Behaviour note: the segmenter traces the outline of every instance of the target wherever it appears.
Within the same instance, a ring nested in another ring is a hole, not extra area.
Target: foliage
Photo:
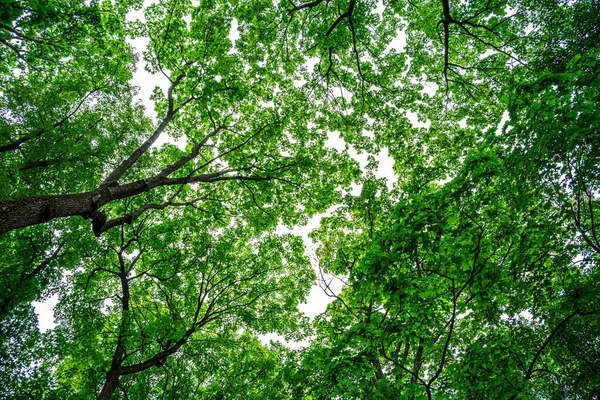
[[[0,5],[0,241],[4,250],[0,265],[0,396],[6,398],[226,398],[263,399],[598,398],[600,302],[598,210],[600,27],[598,2],[417,0],[408,2],[337,0],[304,2],[247,0],[71,1],[7,0]],[[153,89],[155,119],[148,117],[131,81],[140,60],[148,71],[165,79],[167,87]],[[332,303],[311,322],[298,311],[316,277]],[[317,246],[311,265],[302,240],[277,228],[301,226],[318,213],[326,213],[310,237]],[[58,296],[54,328],[40,333],[31,302]],[[310,338],[308,346],[295,352],[278,343],[263,344],[260,336],[274,333],[292,342]],[[376,156],[387,153],[394,159],[393,170],[381,177]],[[140,55],[129,43],[135,38],[148,40]],[[340,135],[344,149],[334,150],[329,139]],[[142,21],[128,18],[135,9],[144,12]]]

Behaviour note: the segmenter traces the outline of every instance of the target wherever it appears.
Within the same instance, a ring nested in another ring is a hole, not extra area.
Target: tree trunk
[[[99,395],[97,400],[109,400],[119,384],[120,373],[118,369],[112,369],[108,371],[105,382]]]
[[[376,357],[372,357],[370,361],[371,365],[375,368],[375,375],[377,380],[378,380],[382,379],[384,374],[383,373],[382,367],[380,362]]]
[[[34,196],[17,199],[0,201],[0,234],[16,229],[43,223],[56,218],[89,214],[95,210],[92,199],[95,192],[86,192],[78,194],[44,196]]]
[[[415,385],[418,381],[418,377],[422,362],[423,346],[424,339],[421,337],[419,340],[419,345],[416,352],[413,366],[413,370],[412,374],[411,381],[410,380],[411,385]],[[408,400],[414,400],[415,396],[411,395]]]
[[[153,178],[120,185],[115,183],[101,186],[94,191],[75,194],[57,195],[43,195],[0,201],[0,234],[16,229],[44,223],[57,218],[79,215],[94,220],[94,232],[98,234],[105,221],[105,215],[96,210],[102,206],[112,201],[138,195],[164,183],[164,178]]]

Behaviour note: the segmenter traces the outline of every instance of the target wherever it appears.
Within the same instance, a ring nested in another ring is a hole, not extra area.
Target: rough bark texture
[[[43,196],[35,196],[17,199],[0,201],[0,234],[19,228],[30,226],[46,222],[56,218],[78,215],[84,216],[95,210],[93,203],[93,192],[85,192],[78,194]]]
[[[110,202],[135,196],[161,186],[171,186],[198,183],[211,183],[221,181],[241,180],[264,181],[274,179],[269,176],[264,177],[237,175],[227,175],[228,173],[242,171],[240,170],[223,170],[219,172],[210,173],[189,177],[181,177],[171,178],[161,175],[128,183],[121,185],[116,182],[102,185],[94,191],[75,194],[40,196],[36,196],[0,201],[0,234],[16,229],[43,223],[56,218],[75,216],[80,216],[92,220],[94,233],[98,236],[105,231],[106,215],[97,209]]]
[[[162,184],[164,179],[138,180],[124,185],[104,185],[93,191],[76,194],[34,196],[0,201],[0,234],[16,229],[43,223],[57,218],[73,216],[80,216],[93,220],[93,227],[96,234],[101,233],[106,217],[103,213],[99,212],[98,208],[112,201],[137,195]]]

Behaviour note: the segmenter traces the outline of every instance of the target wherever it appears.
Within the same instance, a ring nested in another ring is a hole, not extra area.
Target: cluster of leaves
[[[303,367],[310,383],[305,390],[311,392],[321,387],[323,397],[362,398],[384,398],[393,394],[408,398],[455,398],[499,398],[568,396],[577,393],[585,398],[594,395],[599,383],[589,368],[596,368],[598,349],[595,328],[598,324],[598,275],[593,266],[597,253],[578,261],[587,245],[573,240],[577,233],[572,214],[558,209],[544,196],[523,195],[517,177],[508,171],[496,148],[469,154],[456,177],[442,186],[431,184],[399,201],[392,201],[384,186],[376,181],[367,182],[360,197],[323,224],[318,236],[323,244],[319,257],[325,271],[343,278],[345,285],[340,294],[330,290],[332,276],[323,274],[324,285],[335,300],[317,321],[317,338],[306,352]],[[575,337],[593,355],[585,366],[568,340]],[[346,221],[357,217],[364,223],[349,226]],[[581,331],[591,333],[586,337],[581,336]]]
[[[410,1],[406,3],[342,0],[300,2],[160,0],[143,8],[144,20],[128,21],[127,14],[142,7],[141,1],[8,1],[0,8],[0,241],[5,253],[0,262],[0,397],[12,398],[337,398],[360,399],[401,398],[591,398],[600,396],[599,361],[600,294],[598,211],[600,106],[600,9],[595,1]],[[312,323],[298,311],[316,277],[300,237],[276,233],[278,225],[297,226],[334,206],[313,234],[319,285],[333,301]],[[147,70],[166,79],[168,87],[154,90],[156,121],[148,117],[131,83],[138,59],[127,39],[144,37],[149,42],[142,56]],[[56,295],[55,328],[41,334],[31,302]],[[258,336],[275,333],[293,342],[311,337],[308,347],[294,352],[276,343],[264,346]],[[394,159],[395,182],[377,177],[377,153],[383,149]],[[339,134],[347,146],[339,152],[327,144],[332,134]],[[370,154],[361,172],[354,152]]]
[[[348,196],[332,218],[325,219],[313,238],[320,243],[321,285],[334,300],[315,323],[317,335],[297,363],[296,398],[529,398],[595,398],[600,395],[597,373],[599,353],[597,329],[599,321],[597,252],[598,114],[598,46],[592,42],[597,36],[597,5],[580,1],[563,8],[548,4],[527,10],[528,4],[519,4],[513,27],[503,33],[517,35],[518,19],[528,15],[530,33],[521,47],[510,47],[510,56],[496,49],[490,58],[520,61],[510,66],[484,67],[485,57],[468,69],[447,60],[442,70],[450,91],[443,96],[464,104],[447,103],[443,112],[435,97],[419,109],[432,122],[427,129],[404,128],[401,135],[380,133],[395,159],[399,182],[391,192],[373,176],[364,182],[360,196]],[[468,53],[487,41],[468,30],[483,29],[499,38],[501,34],[488,29],[502,21],[487,16],[483,25],[468,17],[451,17],[447,14],[440,23],[448,33],[452,25],[465,31],[468,41],[480,42],[459,48],[462,62],[468,62]],[[418,51],[411,63],[433,55],[417,45],[408,51]],[[461,86],[449,74],[458,67],[467,71],[460,74]],[[488,11],[512,5],[487,2]],[[507,110],[508,122],[498,126],[501,110]],[[423,19],[422,9],[411,3],[411,9]],[[547,17],[531,23],[532,15]],[[474,13],[473,8],[461,11],[466,16]],[[474,74],[487,74],[484,83]],[[341,292],[335,289],[336,281],[342,284]],[[443,42],[448,56],[448,37]],[[416,24],[417,16],[408,23]]]

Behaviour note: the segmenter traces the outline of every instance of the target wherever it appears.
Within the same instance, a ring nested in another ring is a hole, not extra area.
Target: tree
[[[366,182],[359,198],[348,197],[348,206],[339,208],[336,215],[323,224],[317,237],[322,244],[319,256],[325,272],[340,275],[347,285],[337,295],[325,279],[325,288],[335,299],[317,322],[317,337],[304,355],[304,367],[309,380],[308,393],[321,393],[322,397],[361,398],[407,397],[514,398],[522,396],[555,396],[557,381],[572,394],[574,379],[565,376],[563,371],[572,371],[573,360],[551,355],[566,351],[558,338],[575,337],[575,331],[589,332],[597,323],[600,310],[594,297],[597,278],[574,260],[580,248],[572,242],[573,224],[543,196],[522,197],[518,186],[500,158],[488,150],[467,156],[462,169],[454,179],[442,186],[431,183],[416,193],[397,201],[390,212],[390,193],[374,182]],[[595,396],[596,381],[587,376],[585,397]],[[594,334],[579,341],[594,352]]]
[[[307,108],[301,117],[297,112],[297,103],[306,101],[305,95],[293,86],[294,74],[271,73],[263,78],[256,60],[260,55],[241,53],[228,54],[232,45],[227,37],[232,17],[226,10],[195,8],[190,29],[180,19],[192,11],[189,5],[176,3],[162,3],[148,9],[148,24],[137,29],[152,39],[148,60],[151,69],[166,76],[171,83],[165,95],[155,94],[161,119],[150,135],[146,134],[149,124],[136,108],[121,116],[121,121],[110,120],[111,127],[91,125],[100,129],[101,138],[91,137],[87,145],[110,153],[95,154],[101,161],[93,164],[88,179],[76,180],[78,187],[44,188],[39,195],[19,196],[18,192],[0,204],[2,219],[0,233],[46,222],[60,217],[81,216],[92,220],[94,233],[98,235],[114,226],[130,222],[148,210],[176,206],[189,206],[199,201],[202,195],[186,197],[182,185],[235,181],[255,182],[272,181],[272,186],[283,192],[291,174],[308,174],[316,170],[304,154],[309,143],[307,126],[292,125],[300,116],[302,121],[311,120],[313,111]],[[1,150],[25,152],[19,148],[25,142],[31,148],[30,136],[55,144],[58,138],[49,136],[46,129],[59,128],[73,117],[80,114],[89,97],[102,90],[104,83],[99,79],[98,86],[88,91],[84,90],[72,110],[60,119],[42,115],[42,119],[51,125],[17,136],[11,133],[10,142]],[[151,192],[164,187],[176,187],[168,194],[162,193],[163,201],[156,203],[147,201],[131,214],[110,219],[100,208],[115,201]],[[153,144],[165,132],[179,138],[184,131],[188,146],[184,152],[172,148],[149,156]],[[281,141],[289,134],[299,146],[290,143],[288,156],[281,156],[272,145]],[[19,170],[42,166],[55,162],[47,159],[26,160]],[[278,87],[279,95],[255,85],[257,78],[269,81],[269,86]],[[132,102],[130,89],[119,103],[118,110],[122,111],[123,103]],[[115,159],[115,165],[106,164],[102,159]],[[112,134],[115,130],[128,132],[126,136]],[[274,107],[264,106],[267,102],[277,103]],[[267,67],[276,60],[266,60]],[[61,141],[69,134],[61,133]],[[15,120],[28,117],[16,115]],[[107,116],[98,116],[102,122]],[[130,125],[129,120],[140,121]],[[67,155],[74,150],[62,151]],[[88,70],[77,66],[80,71]]]
[[[55,334],[56,349],[62,360],[56,372],[59,397],[94,395],[106,400],[119,388],[125,395],[142,398],[155,390],[139,381],[160,382],[163,393],[174,390],[168,376],[159,369],[158,376],[152,371],[168,362],[172,365],[166,371],[184,368],[203,352],[211,353],[213,346],[226,346],[230,336],[234,343],[239,332],[276,332],[293,336],[302,320],[295,307],[303,298],[312,281],[312,271],[301,255],[299,238],[287,237],[250,238],[242,229],[233,229],[219,237],[196,231],[194,223],[174,231],[169,227],[134,224],[131,230],[124,229],[114,239],[119,245],[106,247],[102,258],[89,254],[83,261],[83,266],[68,279],[73,283],[64,289],[58,309],[60,326]],[[190,390],[206,383],[201,380],[185,389]],[[71,339],[79,343],[77,347],[65,346]],[[193,376],[201,373],[201,367],[196,372],[188,371]]]
[[[302,368],[309,383],[302,386],[305,393],[318,393],[327,398],[420,398],[597,398],[599,382],[587,372],[596,365],[580,349],[596,354],[597,335],[590,332],[597,324],[600,308],[597,301],[596,246],[596,129],[595,122],[597,47],[590,42],[596,33],[595,7],[583,1],[568,8],[539,8],[544,22],[534,25],[532,36],[537,44],[517,56],[530,65],[513,67],[496,104],[505,104],[511,115],[502,130],[496,129],[498,119],[473,117],[459,108],[445,112],[423,108],[432,118],[429,128],[390,142],[400,176],[399,191],[391,195],[371,182],[358,197],[353,197],[318,231],[320,262],[326,272],[335,274],[347,284],[338,295],[326,284],[325,289],[336,299],[317,323],[318,336],[304,355]],[[448,78],[447,60],[442,73],[450,90],[443,95],[451,99],[465,89]],[[464,126],[454,125],[465,115]],[[448,16],[442,23],[447,34]],[[533,66],[539,75],[530,75]]]
[[[3,50],[16,56],[3,76],[2,163],[2,241],[8,256],[2,260],[2,282],[7,289],[2,299],[3,337],[3,379],[21,383],[6,396],[46,393],[59,379],[47,361],[72,351],[77,339],[66,334],[57,344],[36,332],[35,316],[27,302],[48,296],[66,284],[72,299],[81,299],[83,286],[69,286],[80,273],[103,275],[101,284],[107,286],[124,265],[97,271],[92,262],[82,263],[82,250],[93,260],[120,247],[118,236],[110,236],[110,229],[138,223],[151,228],[168,227],[165,234],[172,238],[183,232],[183,222],[194,220],[195,229],[215,239],[227,234],[259,240],[279,223],[295,224],[328,207],[337,197],[336,187],[348,184],[358,173],[355,162],[324,147],[326,121],[316,122],[316,108],[307,107],[307,91],[294,85],[299,66],[290,61],[284,71],[274,67],[277,59],[261,47],[264,41],[253,26],[242,27],[240,43],[235,46],[227,37],[235,12],[224,5],[206,4],[195,8],[187,2],[161,2],[146,9],[146,24],[125,22],[125,13],[137,4],[92,3],[91,10],[70,10],[67,3],[31,4],[13,2],[10,7],[23,11],[7,17],[10,29],[36,39],[29,42],[11,36],[5,40]],[[148,68],[171,79],[166,94],[156,90],[154,97],[160,120],[155,124],[146,117],[142,106],[131,104],[135,90],[129,82],[136,58],[125,40],[127,35],[142,35],[152,39],[145,55]],[[120,380],[123,354],[117,354],[122,343],[116,340],[113,369],[93,366],[102,375],[112,371],[105,385],[88,377],[72,393],[93,393],[105,386],[102,396],[108,396]],[[195,330],[205,326],[188,314],[176,343],[163,349],[146,348],[148,365],[163,365],[167,356],[178,352]],[[93,313],[82,315],[75,306],[65,311],[65,320],[88,328]],[[236,262],[229,277],[262,278],[267,285],[266,271],[246,271]],[[158,146],[158,137],[185,138],[185,150],[169,144]],[[97,17],[101,35],[94,35],[79,14]],[[282,323],[258,327],[254,332],[282,331]],[[91,220],[95,240],[79,218],[61,219],[78,215]],[[304,295],[287,287],[296,298],[285,300],[288,310]],[[42,19],[47,7],[61,24]],[[303,249],[295,246],[285,263],[302,254]],[[304,263],[293,271],[311,276]],[[44,360],[34,359],[35,348],[47,355]],[[41,379],[28,380],[41,375],[50,383],[44,389]],[[251,307],[235,303],[250,317]],[[305,289],[305,278],[298,278],[295,283]],[[63,285],[64,273],[75,274]],[[49,350],[62,344],[61,354]],[[192,19],[188,26],[182,19],[185,15]],[[160,210],[180,208],[165,215]],[[104,347],[95,353],[102,360]],[[46,51],[47,57],[35,56]],[[67,333],[76,335],[75,327]]]
[[[599,395],[598,366],[598,206],[598,5],[594,2],[471,1],[362,2],[351,0],[296,2],[162,0],[145,8],[145,22],[126,22],[126,12],[142,5],[127,1],[70,3],[10,1],[0,15],[3,112],[0,141],[0,237],[7,254],[0,264],[3,282],[1,382],[16,382],[3,396],[44,398],[177,397],[300,398],[592,398]],[[296,312],[313,276],[299,239],[274,234],[277,224],[296,225],[334,205],[314,234],[322,288],[334,299],[326,312],[313,321],[314,337],[307,348],[297,352],[258,343],[257,335],[274,332],[300,339],[307,324]],[[146,118],[142,104],[131,104],[135,90],[129,82],[136,58],[125,38],[146,37],[145,68],[168,79],[169,88],[153,92],[157,121]],[[40,335],[29,302],[59,293],[56,330]],[[376,179],[376,153],[384,147],[393,158],[397,183]],[[346,141],[346,149],[337,152],[324,144],[333,132]],[[355,151],[370,154],[361,172],[351,155]],[[182,148],[161,141],[179,138]]]

